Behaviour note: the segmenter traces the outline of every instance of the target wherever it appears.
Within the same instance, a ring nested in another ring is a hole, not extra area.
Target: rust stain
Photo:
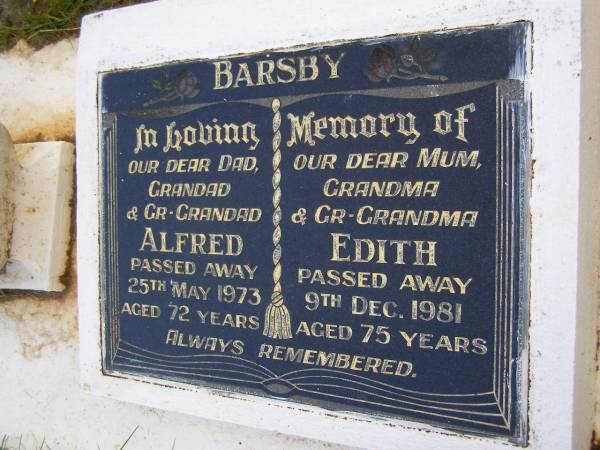
[[[73,168],[72,189],[73,194],[69,202],[69,210],[71,215],[70,220],[71,222],[69,230],[69,242],[67,246],[67,259],[65,265],[65,271],[59,278],[60,283],[65,287],[65,295],[68,291],[75,290],[74,296],[77,297],[76,288],[77,279],[76,274],[77,263],[76,258],[76,215],[77,207],[76,172],[76,167]]]
[[[596,431],[592,431],[592,436],[590,450],[600,450],[600,440],[598,440],[596,435]]]

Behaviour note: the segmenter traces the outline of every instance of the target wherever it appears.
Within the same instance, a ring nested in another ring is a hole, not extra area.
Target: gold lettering
[[[231,61],[218,61],[212,63],[215,67],[215,82],[214,89],[225,89],[230,88],[233,82],[233,77],[231,72],[232,66]],[[225,83],[222,83],[222,79],[223,75],[225,78]]]
[[[325,62],[326,62],[330,69],[330,74],[329,79],[335,79],[339,78],[338,70],[339,68],[339,64],[345,56],[346,52],[342,51],[338,57],[335,61],[331,58],[329,54],[326,53],[321,56]]]

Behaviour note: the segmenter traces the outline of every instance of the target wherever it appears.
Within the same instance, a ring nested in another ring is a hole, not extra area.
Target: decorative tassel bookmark
[[[280,129],[281,123],[280,103],[279,99],[274,98],[272,102],[273,118],[273,172],[272,183],[274,191],[273,196],[273,224],[274,228],[273,235],[273,243],[274,247],[272,256],[274,265],[273,274],[273,281],[274,285],[271,297],[271,303],[266,307],[263,335],[276,339],[292,339],[290,314],[285,304],[280,281],[282,273],[281,262],[281,257],[282,251],[280,242],[282,233],[280,224],[282,217],[282,213],[280,205],[282,196],[280,184],[281,178],[280,162],[282,157],[280,148],[281,138],[281,133]]]

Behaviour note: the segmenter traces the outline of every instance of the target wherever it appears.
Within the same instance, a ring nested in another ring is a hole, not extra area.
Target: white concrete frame
[[[79,50],[77,93],[77,147],[79,315],[82,388],[104,396],[214,419],[349,445],[373,448],[432,449],[497,449],[512,446],[500,440],[467,436],[403,420],[372,420],[363,415],[325,411],[320,408],[236,394],[230,395],[176,383],[143,382],[143,377],[121,378],[102,375],[99,295],[98,192],[98,131],[97,78],[100,71],[155,65],[167,61],[215,57],[312,43],[527,20],[533,22],[533,62],[530,88],[532,95],[532,158],[534,162],[530,202],[531,230],[529,361],[529,449],[589,449],[594,405],[594,364],[598,268],[600,183],[594,177],[599,175],[600,107],[600,38],[600,0],[455,0],[451,1],[421,0],[351,0],[322,2],[310,0],[215,0],[197,1],[167,0],[88,16],[84,19]]]

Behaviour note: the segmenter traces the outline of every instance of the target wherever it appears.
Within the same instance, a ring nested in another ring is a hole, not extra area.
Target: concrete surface
[[[8,436],[7,447],[17,449],[21,438],[21,449],[45,448],[58,449],[119,449],[131,433],[135,430],[125,449],[275,448],[298,449],[343,448],[319,442],[162,411],[92,396],[81,391],[79,384],[77,317],[77,295],[75,267],[72,263],[66,278],[67,290],[59,295],[18,294],[0,297],[0,443],[4,435]],[[76,40],[65,40],[36,52],[22,44],[0,55],[0,117],[17,143],[41,140],[74,140]],[[600,420],[597,407],[595,428],[600,431]],[[71,262],[75,259],[72,249]]]
[[[10,294],[0,298],[0,442],[7,435],[6,449],[17,449],[21,439],[21,449],[79,449],[119,449],[131,433],[136,430],[126,446],[125,450],[214,449],[236,448],[255,449],[284,448],[297,449],[342,448],[318,442],[156,410],[90,395],[82,391],[79,384],[76,267],[72,263],[64,279],[68,289],[62,294]],[[31,140],[74,140],[74,132],[76,40],[66,40],[35,52],[22,44],[0,56],[0,119],[7,127],[15,142],[27,142]]]

